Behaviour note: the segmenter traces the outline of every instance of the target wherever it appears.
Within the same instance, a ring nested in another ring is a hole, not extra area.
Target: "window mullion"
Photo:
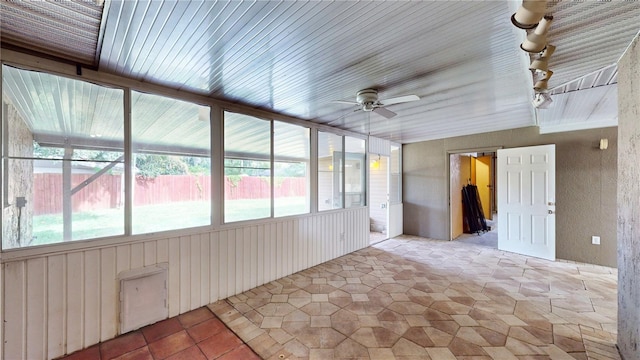
[[[125,204],[124,211],[125,223],[124,221],[125,230],[124,228],[125,235],[132,235],[132,217],[133,195],[133,172],[134,166],[132,150],[131,116],[131,90],[127,87],[124,91],[124,165],[124,192]]]
[[[275,192],[274,194],[275,184],[275,179],[274,148],[274,121],[270,119],[270,202],[271,208],[270,217],[273,218],[275,213],[274,212],[275,205],[274,202]]]

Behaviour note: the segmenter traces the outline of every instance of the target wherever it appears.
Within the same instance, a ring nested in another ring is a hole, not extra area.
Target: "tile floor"
[[[62,359],[69,360],[106,360],[110,359],[127,360],[150,360],[159,359],[182,360],[205,360],[209,359],[232,360],[248,360],[260,358],[217,318],[206,306],[143,328],[70,355]]]
[[[483,246],[458,242],[445,242],[407,236],[401,236],[314,267],[210,305],[213,312],[232,329],[263,359],[476,359],[620,359],[616,347],[617,269],[559,261],[553,262],[504,252]]]
[[[459,242],[446,242],[402,235],[207,306],[217,317],[205,307],[150,326],[69,356],[68,360],[89,359],[254,359],[372,359],[433,360],[494,359],[620,359],[616,347],[617,269],[559,261],[552,262],[504,252],[492,248]],[[234,331],[229,331],[218,319]]]
[[[478,234],[474,233],[470,234],[464,233],[455,239],[455,241],[484,246],[491,247],[497,249],[498,247],[498,237],[497,218],[497,214],[494,214],[494,220],[486,220],[487,224],[491,227],[490,231]]]

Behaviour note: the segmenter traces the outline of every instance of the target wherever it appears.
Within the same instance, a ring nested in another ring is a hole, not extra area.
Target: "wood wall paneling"
[[[119,332],[119,274],[124,271],[168,262],[168,288],[169,316],[174,316],[239,293],[364,247],[368,246],[368,208],[356,208],[304,217],[287,219],[226,229],[85,250],[4,262],[3,315],[5,322],[3,354],[4,359],[52,359],[115,337]]]

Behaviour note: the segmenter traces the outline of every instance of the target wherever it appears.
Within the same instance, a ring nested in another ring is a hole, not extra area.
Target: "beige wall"
[[[640,225],[638,221],[640,217],[640,154],[640,73],[640,41],[637,37],[619,63],[618,88],[619,135],[620,143],[618,159],[618,223],[617,227],[618,243],[618,347],[624,360],[640,359]]]
[[[490,175],[491,165],[491,156],[482,156],[484,157],[479,157],[474,160],[476,167],[475,183],[477,186],[485,218],[490,220],[492,219],[491,208],[491,189],[489,189],[491,173]]]
[[[536,127],[518,129],[407,144],[403,148],[404,233],[438,239],[449,239],[448,185],[449,177],[447,171],[448,151],[496,148],[501,147],[506,148],[556,143],[556,195],[557,205],[556,258],[616,267],[616,232],[617,128],[609,128],[540,135]],[[609,150],[601,151],[597,147],[600,138],[609,138]],[[601,236],[601,245],[591,245],[591,235]]]

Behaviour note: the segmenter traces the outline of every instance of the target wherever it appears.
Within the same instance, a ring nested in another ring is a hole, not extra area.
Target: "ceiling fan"
[[[396,113],[385,108],[387,106],[402,103],[420,100],[420,98],[416,95],[409,95],[381,100],[378,99],[378,91],[375,89],[366,89],[356,92],[356,102],[336,100],[332,102],[354,105],[359,105],[363,111],[370,112],[372,111],[377,113],[388,119],[389,119],[397,115]]]

